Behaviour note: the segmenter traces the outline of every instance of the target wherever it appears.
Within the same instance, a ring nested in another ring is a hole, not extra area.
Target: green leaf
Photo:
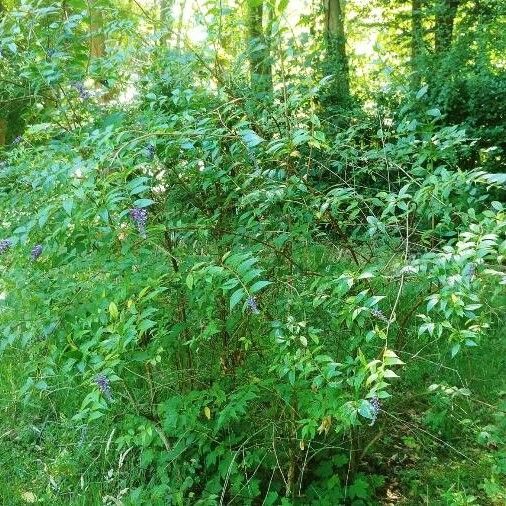
[[[66,214],[70,216],[72,212],[74,205],[74,204],[73,200],[69,199],[65,199],[63,202],[63,209],[65,210]]]
[[[231,310],[245,297],[246,293],[242,287],[238,289],[231,295],[230,300],[230,310]]]
[[[474,311],[482,307],[482,304],[469,304],[464,307],[464,310],[469,311]]]
[[[439,295],[434,295],[428,300],[427,307],[427,312],[428,312],[435,307],[435,306],[439,301]]]
[[[426,85],[425,85],[417,92],[416,97],[418,99],[419,99],[426,95],[426,94],[428,90],[428,86]]]
[[[154,200],[150,199],[139,199],[134,202],[134,206],[136,207],[143,208],[151,206],[154,202]]]
[[[279,0],[276,7],[277,13],[280,14],[284,12],[288,4],[288,0]]]
[[[48,207],[45,208],[39,212],[38,223],[40,228],[43,228],[47,221],[48,220],[50,208]]]
[[[117,307],[115,303],[114,302],[110,302],[108,310],[109,310],[109,313],[112,319],[117,319],[119,315],[119,312]]]
[[[359,414],[364,417],[371,420],[375,418],[374,411],[374,410],[370,402],[366,400],[362,400],[359,406],[358,411]]]
[[[399,359],[395,353],[391,350],[386,350],[384,351],[383,358],[383,363],[388,366],[391,365],[404,365],[404,362]]]
[[[264,140],[263,138],[262,138],[252,130],[245,130],[241,132],[241,133],[243,140],[246,144],[247,146],[251,148],[256,146],[265,141]]]
[[[427,111],[427,115],[434,117],[440,117],[441,115],[441,111],[437,108],[432,108]]]
[[[272,282],[270,281],[262,280],[254,283],[250,288],[250,292],[253,294],[257,293],[258,292],[263,288],[271,284]]]

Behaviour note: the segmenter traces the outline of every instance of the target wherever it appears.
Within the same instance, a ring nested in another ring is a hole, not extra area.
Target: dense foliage
[[[501,2],[338,2],[304,7],[293,2],[198,3],[22,0],[0,3],[0,496],[4,504],[155,504],[236,505],[506,504],[505,293],[506,278],[505,115],[504,7]],[[377,45],[360,52],[363,29],[374,31]]]

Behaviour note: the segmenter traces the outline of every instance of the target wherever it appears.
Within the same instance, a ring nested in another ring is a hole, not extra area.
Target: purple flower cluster
[[[37,259],[42,253],[43,249],[42,245],[38,244],[34,246],[31,251],[31,257],[33,261],[37,260]]]
[[[43,252],[43,248],[41,244],[37,244],[32,248],[31,253],[31,257],[33,261],[37,260]],[[1,240],[0,241],[0,254],[2,254],[12,247],[12,241],[9,239],[3,239]]]
[[[89,92],[85,88],[83,84],[84,83],[77,81],[79,82],[74,83],[74,87],[77,91],[81,99],[86,100],[90,98],[91,96]]]
[[[135,223],[141,236],[144,238],[146,237],[146,231],[145,229],[148,217],[148,213],[146,209],[136,207],[131,209],[129,213],[131,218]]]
[[[387,324],[389,323],[389,319],[381,310],[377,309],[372,309],[371,311],[371,315],[375,318],[382,321]]]
[[[465,267],[463,273],[464,277],[468,278],[470,282],[471,281],[473,280],[475,275],[476,267],[474,263],[468,263]]]
[[[378,397],[372,397],[369,402],[372,408],[372,415],[373,417],[370,425],[374,425],[381,410],[381,403]]]
[[[0,240],[0,254],[2,254],[9,249],[12,245],[12,241],[9,239],[4,239]]]
[[[97,375],[95,379],[95,383],[101,392],[107,400],[111,400],[112,398],[112,393],[111,389],[110,382],[106,375],[101,373],[102,374]]]
[[[155,147],[153,144],[149,144],[146,149],[146,156],[147,156],[149,160],[153,160],[155,155]]]
[[[247,299],[246,303],[247,307],[251,313],[255,314],[259,314],[260,312],[258,308],[257,302],[255,297],[251,296]]]

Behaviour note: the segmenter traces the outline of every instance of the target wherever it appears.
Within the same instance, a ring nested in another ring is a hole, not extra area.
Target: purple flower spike
[[[112,398],[112,394],[111,389],[110,382],[106,375],[101,373],[102,374],[97,375],[95,379],[95,383],[101,392],[107,400],[111,400]]]
[[[43,249],[42,245],[38,244],[31,249],[31,257],[33,261],[37,260],[37,259],[42,253]]]
[[[155,147],[153,144],[149,144],[146,149],[146,154],[149,160],[153,160],[155,155]]]
[[[9,239],[2,239],[4,240],[0,240],[0,254],[2,254],[9,249],[12,245],[12,241]]]
[[[255,314],[259,314],[260,312],[258,308],[257,302],[255,297],[251,296],[247,298],[246,304],[251,313]]]
[[[145,229],[148,216],[148,213],[146,209],[142,208],[134,207],[136,208],[131,209],[129,214],[131,218],[135,223],[141,236],[144,238],[146,237],[146,233]]]
[[[370,425],[374,425],[375,422],[381,409],[381,403],[378,397],[374,397],[368,402],[370,402],[372,409],[372,413],[373,417]]]
[[[389,319],[381,310],[377,309],[372,309],[371,311],[371,315],[375,318],[380,320],[384,322],[385,323],[389,323]]]
[[[471,281],[474,279],[476,270],[476,267],[474,263],[468,263],[465,267],[463,273],[463,275]]]
[[[81,99],[86,100],[90,98],[91,97],[90,93],[86,90],[82,82],[75,82],[74,87],[77,91]]]

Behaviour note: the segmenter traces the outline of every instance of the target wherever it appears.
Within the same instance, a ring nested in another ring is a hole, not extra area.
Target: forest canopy
[[[79,0],[0,0],[0,499],[2,504],[119,505],[494,505],[506,505],[506,192],[506,2],[499,0]]]

